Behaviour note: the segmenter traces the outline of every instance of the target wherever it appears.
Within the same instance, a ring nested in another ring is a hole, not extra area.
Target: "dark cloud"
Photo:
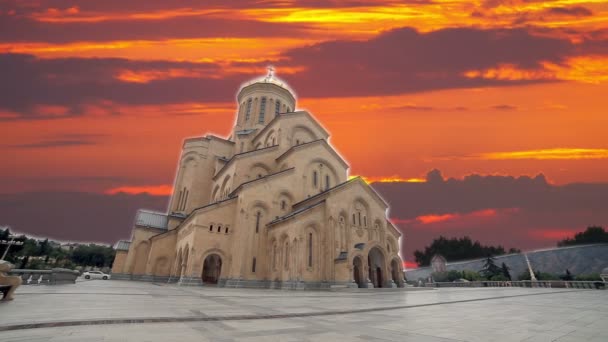
[[[113,244],[120,239],[129,239],[136,209],[145,208],[155,210],[164,210],[168,201],[167,197],[140,195],[127,195],[123,194],[109,195],[87,193],[45,192],[39,193],[0,194],[0,225],[9,225],[13,230],[38,236],[64,240],[104,242]]]
[[[254,38],[275,37],[291,37],[304,36],[307,26],[303,24],[284,25],[277,23],[271,23],[242,19],[225,19],[206,16],[196,17],[177,17],[160,20],[123,20],[107,22],[70,22],[62,23],[42,22],[26,17],[4,15],[0,14],[0,42],[40,42],[54,44],[86,41],[87,42],[112,41],[183,39],[222,37]]]
[[[456,88],[516,84],[531,82],[524,80],[519,81],[497,80],[478,78],[471,79],[462,75],[467,71],[491,68],[501,64],[510,64],[522,69],[540,69],[542,61],[561,63],[567,57],[577,52],[575,46],[567,40],[536,36],[524,29],[500,29],[482,30],[470,28],[454,28],[422,33],[410,28],[402,28],[385,33],[367,41],[337,41],[318,44],[313,46],[294,49],[284,54],[292,65],[306,65],[306,71],[295,76],[293,84],[296,89],[307,96],[355,96],[389,94]]]
[[[580,6],[575,6],[571,7],[555,7],[547,9],[545,13],[557,15],[569,16],[580,17],[589,16],[593,15],[593,12],[587,8]]]
[[[96,145],[97,143],[92,141],[84,140],[49,140],[45,141],[24,144],[12,145],[7,146],[13,148],[35,149],[42,148],[65,147],[81,146],[92,145]]]
[[[3,76],[0,80],[0,107],[20,113],[23,118],[46,117],[36,105],[66,106],[69,110],[63,115],[70,116],[82,115],[87,104],[107,106],[107,102],[114,104],[136,105],[182,103],[187,102],[217,102],[232,101],[234,92],[243,80],[243,75],[239,77],[216,79],[216,75],[220,73],[220,66],[209,63],[200,63],[157,61],[137,61],[118,58],[72,58],[40,59],[30,55],[18,54],[0,54],[0,72]],[[197,77],[184,77],[153,81],[145,83],[124,82],[116,77],[123,69],[136,72],[149,71],[165,71],[172,68],[182,69],[194,73]]]
[[[608,224],[608,184],[572,184],[557,186],[549,184],[542,175],[534,177],[486,176],[472,175],[460,180],[454,179],[444,179],[438,170],[429,174],[427,183],[373,183],[372,185],[390,205],[390,217],[400,219],[397,225],[404,234],[402,241],[404,254],[410,261],[413,250],[422,248],[438,235],[453,236],[468,235],[485,243],[528,249],[552,246],[559,237],[543,238],[547,232],[583,230],[587,225]],[[135,195],[120,194],[110,195],[75,192],[35,192],[37,193],[0,194],[0,225],[7,224],[21,232],[58,239],[69,240],[95,241],[113,243],[119,239],[129,238],[135,213],[139,207],[164,211],[169,199],[163,196]],[[460,218],[432,224],[419,224],[415,219],[421,215],[453,215]],[[487,210],[494,215],[487,215]]]
[[[52,138],[34,142],[12,145],[6,145],[10,148],[29,149],[49,148],[66,147],[83,146],[96,145],[100,143],[99,137],[100,138],[108,136],[104,134],[96,134],[66,133]]]
[[[405,236],[402,242],[407,256],[411,256],[415,249],[421,249],[439,235],[456,236],[468,235],[484,242],[525,249],[536,248],[554,245],[558,237],[543,239],[544,231],[571,231],[582,230],[588,225],[608,223],[608,184],[570,184],[558,186],[549,184],[543,175],[532,177],[491,176],[471,175],[461,180],[455,179],[444,179],[438,170],[429,174],[427,183],[373,183],[372,185],[390,205],[390,217],[400,219],[399,226]],[[417,222],[416,217],[427,215],[454,215],[456,219],[427,224]],[[485,216],[474,214],[489,209],[495,214]]]
[[[490,107],[493,109],[507,111],[517,110],[517,107],[512,105],[500,104],[502,105],[497,105]]]
[[[333,41],[290,50],[284,53],[277,62],[273,62],[279,71],[281,67],[304,67],[304,71],[293,74],[286,79],[300,94],[309,97],[340,97],[389,95],[445,89],[510,85],[554,81],[553,79],[507,80],[464,77],[464,73],[471,70],[484,70],[502,64],[512,65],[520,69],[533,70],[542,68],[542,62],[563,63],[567,57],[608,47],[608,43],[601,41],[576,45],[565,39],[536,36],[524,29],[501,29],[485,30],[470,28],[445,29],[422,34],[408,27],[384,33],[368,41]],[[196,102],[233,102],[235,91],[241,83],[255,76],[269,62],[238,62],[231,65],[252,72],[231,73],[226,75],[219,64],[170,61],[142,61],[117,58],[50,58],[40,59],[30,55],[18,54],[0,54],[0,108],[19,113],[20,118],[37,118],[46,117],[37,106],[46,105],[67,107],[64,116],[77,116],[86,112],[86,105],[98,105],[114,115],[120,112],[113,105],[154,105]],[[149,79],[146,83],[127,82],[118,78],[122,71],[145,72],[164,72],[175,69],[185,70],[181,77]]]

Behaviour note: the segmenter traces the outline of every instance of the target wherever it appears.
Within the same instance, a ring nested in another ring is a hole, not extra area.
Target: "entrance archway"
[[[375,288],[379,288],[384,287],[386,282],[384,273],[385,267],[385,260],[383,252],[377,247],[373,247],[369,252],[368,256],[369,278]]]
[[[208,284],[217,284],[220,278],[222,264],[222,260],[220,256],[216,254],[209,254],[205,259],[203,264],[202,279],[203,283]]]
[[[357,284],[359,288],[360,288],[364,287],[363,276],[362,277],[363,267],[362,262],[360,257],[358,256],[353,259],[353,278],[354,280]]]

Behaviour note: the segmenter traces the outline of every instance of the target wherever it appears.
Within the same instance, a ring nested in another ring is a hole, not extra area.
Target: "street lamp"
[[[23,245],[23,241],[14,241],[16,235],[9,235],[10,239],[11,240],[0,240],[0,244],[6,244],[7,246],[0,260],[4,260],[9,250],[11,245]]]

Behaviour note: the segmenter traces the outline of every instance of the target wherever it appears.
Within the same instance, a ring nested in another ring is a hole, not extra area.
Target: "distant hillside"
[[[534,271],[538,271],[555,274],[564,274],[567,268],[574,275],[596,273],[600,273],[603,268],[608,267],[608,244],[596,244],[594,245],[585,245],[539,250],[526,252]],[[519,275],[527,270],[524,254],[519,253],[500,256],[495,256],[496,264],[499,265],[504,262],[510,269],[511,278],[516,280]],[[483,267],[484,259],[447,263],[447,270],[467,270],[480,271]],[[409,280],[426,279],[432,272],[432,267],[425,267],[406,271],[406,278]]]

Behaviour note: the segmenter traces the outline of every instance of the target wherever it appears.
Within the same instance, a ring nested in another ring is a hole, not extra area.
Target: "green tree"
[[[463,278],[470,281],[478,281],[482,279],[483,278],[478,272],[470,270],[464,270],[462,273],[462,278]]]
[[[507,280],[512,280],[511,277],[510,272],[510,268],[503,262],[501,266],[501,270],[503,275],[506,279]]]
[[[495,276],[501,274],[502,274],[502,269],[495,264],[495,261],[493,257],[489,256],[488,256],[485,261],[482,269],[481,274],[488,279],[490,279]]]
[[[567,238],[558,242],[558,247],[566,246],[583,244],[604,243],[608,243],[608,232],[604,230],[604,228],[600,226],[590,226],[583,232],[576,233],[573,238]]]
[[[430,265],[431,258],[436,254],[440,254],[450,261],[480,258],[490,255],[491,256],[501,255],[506,253],[504,247],[500,246],[484,246],[478,241],[473,241],[467,236],[460,238],[451,238],[449,239],[441,235],[439,238],[434,239],[430,245],[425,247],[424,251],[416,250],[414,253],[415,259],[419,266],[426,266]]]
[[[566,273],[564,275],[560,276],[561,279],[566,281],[570,281],[573,280],[573,276],[572,275],[568,269],[566,269]]]

